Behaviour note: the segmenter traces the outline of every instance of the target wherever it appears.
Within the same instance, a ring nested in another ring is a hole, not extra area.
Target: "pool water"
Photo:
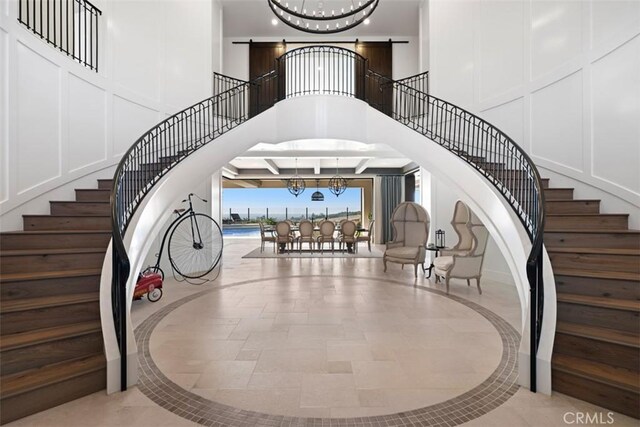
[[[260,229],[258,225],[254,226],[248,225],[250,226],[224,225],[223,228],[223,236],[228,237],[243,237],[260,238]]]

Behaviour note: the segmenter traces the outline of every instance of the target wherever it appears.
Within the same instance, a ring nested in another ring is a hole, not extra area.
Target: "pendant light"
[[[319,179],[316,179],[316,191],[312,194],[311,199],[311,201],[324,201],[324,197],[323,193],[319,191]]]
[[[305,191],[306,185],[303,179],[298,175],[297,162],[297,157],[295,160],[296,164],[295,169],[295,175],[287,180],[287,188],[290,193],[297,197]]]
[[[346,179],[339,175],[338,168],[338,164],[339,160],[337,157],[336,162],[336,174],[329,181],[328,189],[337,197],[345,191],[347,187],[347,183]]]

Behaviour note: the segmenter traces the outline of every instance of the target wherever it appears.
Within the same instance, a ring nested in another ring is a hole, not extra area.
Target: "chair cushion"
[[[388,257],[407,259],[413,259],[418,256],[419,248],[417,247],[410,247],[402,246],[400,247],[390,248],[385,251],[385,255]]]
[[[441,256],[439,257],[434,259],[433,263],[436,269],[447,271],[453,266],[454,260],[452,256]]]

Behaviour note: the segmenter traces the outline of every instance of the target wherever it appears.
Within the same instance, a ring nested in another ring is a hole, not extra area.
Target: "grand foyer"
[[[419,154],[417,153],[414,155],[417,157],[419,157]],[[472,176],[471,178],[470,176],[471,180],[472,182],[473,180]],[[489,219],[487,216],[485,219],[489,220]],[[238,128],[239,131],[242,128]],[[286,107],[287,106],[283,107],[286,108]],[[442,164],[444,164],[443,162]],[[480,208],[479,210],[481,210]],[[489,222],[488,220],[487,222]]]

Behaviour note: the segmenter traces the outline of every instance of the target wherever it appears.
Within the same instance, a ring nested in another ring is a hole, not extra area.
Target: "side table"
[[[437,247],[433,244],[428,244],[425,248],[426,248],[426,250],[435,252],[434,258],[438,257],[440,251],[445,250],[449,250],[452,248],[444,247]],[[424,269],[425,272],[429,271],[428,272],[426,276],[426,278],[430,278],[431,276],[432,270],[434,266],[433,262],[431,262],[430,266]]]

